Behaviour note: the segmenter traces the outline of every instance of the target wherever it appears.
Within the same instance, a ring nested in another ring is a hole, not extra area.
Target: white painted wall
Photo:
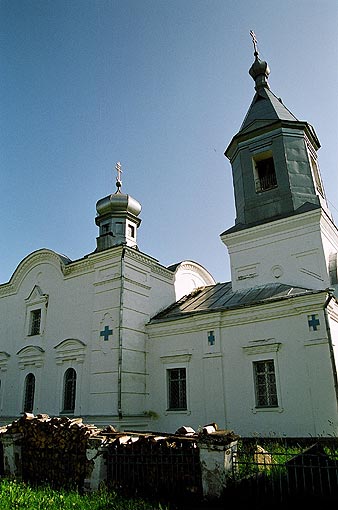
[[[240,231],[222,235],[222,241],[227,245],[230,257],[232,284],[234,290],[247,288],[268,283],[281,283],[313,289],[324,289],[330,286],[328,267],[329,253],[338,251],[338,240],[337,229],[321,210],[315,210],[309,212],[293,216]]]
[[[0,413],[3,419],[18,417],[23,410],[24,381],[28,373],[33,373],[36,379],[34,406],[33,412],[57,415],[62,411],[64,374],[68,367],[75,368],[77,375],[77,390],[75,415],[81,415],[102,423],[111,423],[111,419],[121,412],[125,418],[132,416],[143,416],[143,422],[147,423],[147,368],[146,325],[152,316],[175,301],[175,280],[179,282],[180,290],[187,294],[191,288],[191,282],[164,267],[155,259],[136,250],[120,246],[93,254],[80,260],[64,265],[64,258],[49,250],[39,250],[31,254],[20,264],[9,283],[0,286],[0,379]],[[29,336],[29,316],[32,309],[40,307],[40,293],[48,306],[43,306],[43,327],[40,335]],[[210,274],[196,263],[192,263],[190,268],[185,267],[185,272],[197,277],[196,284],[214,282]],[[106,326],[113,332],[106,341],[100,334]],[[119,409],[119,390],[121,394],[121,409]]]
[[[322,305],[326,296],[324,292],[315,296],[293,299],[268,305],[195,316],[175,321],[161,322],[149,325],[149,350],[152,354],[149,365],[149,371],[152,375],[149,384],[149,407],[160,416],[156,423],[156,430],[174,431],[183,424],[195,429],[214,420],[221,428],[230,429],[241,435],[264,434],[284,434],[288,436],[304,436],[320,434],[333,434],[338,432],[337,409]],[[256,409],[252,362],[272,358],[275,362],[279,404],[278,408]],[[187,371],[188,410],[177,412],[167,410],[166,368],[185,367]],[[317,313],[321,322],[319,331],[308,331],[308,313]],[[207,344],[207,331],[215,329],[216,343],[211,348]]]

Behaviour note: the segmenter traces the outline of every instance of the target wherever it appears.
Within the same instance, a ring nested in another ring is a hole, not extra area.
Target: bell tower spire
[[[239,131],[233,138],[225,153],[232,165],[237,218],[236,225],[244,228],[258,222],[270,221],[279,217],[295,214],[305,207],[322,207],[331,218],[317,162],[317,153],[320,143],[312,126],[304,121],[299,121],[271,90],[268,81],[270,70],[267,62],[260,60],[257,45],[257,38],[252,30],[251,35],[253,39],[255,60],[248,73],[254,79],[256,93]]]
[[[336,231],[326,199],[317,158],[317,152],[320,147],[320,143],[312,126],[305,121],[298,120],[276,95],[270,89],[268,82],[270,71],[268,64],[259,58],[256,34],[250,31],[254,47],[254,61],[248,72],[255,82],[255,95],[239,130],[234,136],[225,152],[225,156],[230,160],[232,169],[236,214],[235,225],[221,235],[222,241],[227,245],[231,261],[233,286],[239,288],[274,281],[279,278],[284,283],[320,288],[330,285],[329,260],[338,250],[336,245],[328,247],[330,243],[323,244],[323,222],[327,223],[327,231],[333,228]],[[305,235],[306,227],[310,233],[310,226],[304,227],[310,216],[315,223],[312,227],[318,234],[318,242],[310,254],[308,247],[313,245],[314,241]],[[291,246],[291,236],[297,238],[298,246]],[[330,241],[338,238],[336,233],[330,236]],[[321,253],[322,257],[315,255],[316,250]],[[250,251],[250,243],[256,247]],[[305,242],[301,248],[301,238]],[[290,266],[285,268],[286,263]]]

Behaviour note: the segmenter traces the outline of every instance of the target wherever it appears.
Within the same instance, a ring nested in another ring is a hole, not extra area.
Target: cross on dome
[[[267,80],[270,73],[270,70],[268,66],[267,62],[259,60],[259,55],[257,43],[257,38],[255,32],[252,30],[250,30],[250,36],[251,36],[254,48],[254,52],[255,60],[249,71],[249,73],[255,81],[256,87],[255,85],[256,90],[262,88],[270,88]]]
[[[254,47],[254,55],[257,56],[259,55],[257,44],[257,40],[255,32],[252,30],[250,30],[250,34],[252,38],[252,40]]]
[[[117,172],[116,182],[117,190],[119,191],[122,185],[121,175],[122,171],[121,167],[121,163],[118,161],[115,166],[115,168]]]

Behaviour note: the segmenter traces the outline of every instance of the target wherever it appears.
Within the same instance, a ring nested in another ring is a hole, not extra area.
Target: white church
[[[195,428],[213,422],[240,435],[329,436],[338,434],[338,292],[337,258],[338,232],[328,207],[317,160],[320,143],[312,126],[296,118],[270,89],[268,81],[269,69],[255,48],[255,60],[249,72],[255,83],[255,94],[244,121],[224,152],[232,167],[236,215],[234,226],[220,235],[230,257],[231,281],[217,284],[210,273],[198,263],[189,260],[167,267],[138,248],[141,205],[137,200],[122,192],[119,163],[117,169],[116,190],[96,203],[98,234],[95,251],[75,261],[48,249],[37,250],[22,260],[8,282],[0,285],[0,424],[7,424],[26,412],[81,418],[100,427],[109,424],[121,430],[141,430],[173,432],[183,425]]]

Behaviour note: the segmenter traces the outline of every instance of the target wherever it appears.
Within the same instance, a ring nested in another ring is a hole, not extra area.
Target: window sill
[[[191,413],[192,412],[186,409],[167,409],[164,414],[167,415],[173,414],[190,415]]]
[[[276,407],[256,407],[252,408],[252,413],[255,414],[262,412],[275,412],[282,413],[284,410],[285,409],[279,406],[274,406]]]

